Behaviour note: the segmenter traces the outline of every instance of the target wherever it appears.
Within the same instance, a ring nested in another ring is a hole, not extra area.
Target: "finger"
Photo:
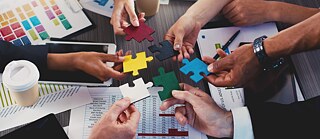
[[[119,122],[124,123],[126,120],[127,122],[127,117],[125,113],[123,112],[119,115],[118,120],[119,118]]]
[[[184,58],[185,58],[189,59],[190,57],[189,53],[187,52],[186,47],[183,46],[181,49],[182,49],[182,51]]]
[[[194,52],[194,51],[192,47],[193,46],[186,46],[187,50],[189,54],[193,54]]]
[[[124,78],[126,74],[125,74],[113,69],[114,68],[107,67],[105,71],[105,73],[106,77],[104,78],[110,78],[110,77],[114,79],[120,80]]]
[[[230,58],[224,57],[226,58],[223,58],[213,63],[208,66],[208,71],[212,73],[217,73],[222,71],[226,71],[224,70],[228,71],[232,68],[234,63],[232,59]]]
[[[129,16],[131,24],[136,27],[139,26],[139,21],[137,16],[135,12],[134,3],[134,1],[133,0],[129,0],[125,5],[125,8]]]
[[[174,90],[173,92],[172,90],[172,94],[174,98],[181,100],[183,100],[190,103],[193,106],[195,106],[199,103],[197,102],[201,102],[201,100],[199,96],[193,94],[188,91],[178,91]]]
[[[140,113],[137,108],[133,105],[130,105],[128,109],[128,111],[130,114],[129,120],[128,123],[130,123],[134,126],[138,126],[139,121],[140,117]]]
[[[220,48],[216,50],[217,54],[222,58],[226,57],[227,55],[227,53],[221,49]]]
[[[182,50],[183,49],[179,50],[179,56],[178,54],[177,58],[180,63],[183,59],[183,54]]]
[[[231,86],[235,86],[233,82],[234,78],[233,80],[231,75],[230,74],[230,73],[226,73],[228,74],[222,74],[218,76],[214,75],[210,75],[206,77],[205,77],[208,81],[209,82],[214,85],[218,87],[224,87]]]
[[[123,9],[123,6],[119,5],[120,6],[115,6],[115,8],[113,12],[111,21],[109,22],[113,25],[114,33],[117,34],[124,34],[123,29],[121,27],[121,22],[120,24],[121,20],[121,9]]]
[[[215,62],[216,60],[213,58],[208,56],[204,56],[203,58],[202,56],[202,60],[207,64],[210,64]]]
[[[124,61],[124,57],[115,55],[114,54],[110,54],[100,53],[100,58],[101,58],[103,62],[123,62]]]
[[[169,98],[171,99],[168,99],[161,104],[160,109],[161,111],[165,111],[166,110],[172,106],[176,105],[177,104],[184,104],[185,102],[185,101],[173,98]]]
[[[145,13],[143,12],[141,13],[139,13],[139,21],[141,21],[145,22],[146,21],[145,17]]]
[[[187,117],[185,115],[187,114],[186,109],[186,107],[184,106],[179,106],[181,107],[176,107],[175,110],[175,116],[180,125],[185,126],[187,123]]]
[[[115,102],[108,111],[106,115],[106,118],[109,118],[109,120],[114,121],[116,121],[121,113],[122,113],[129,107],[130,103],[131,103],[129,98],[127,97],[124,98],[120,100]]]

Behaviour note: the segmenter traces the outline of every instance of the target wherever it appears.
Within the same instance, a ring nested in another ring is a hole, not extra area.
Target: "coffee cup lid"
[[[26,60],[19,60],[17,61],[13,61],[11,62],[5,67],[2,78],[4,84],[7,88],[17,91],[15,92],[23,91],[27,90],[34,86],[34,84],[36,84],[40,77],[39,72],[36,66],[32,63]]]

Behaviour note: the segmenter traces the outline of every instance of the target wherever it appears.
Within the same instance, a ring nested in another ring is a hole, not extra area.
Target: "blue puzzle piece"
[[[194,74],[191,76],[190,77],[193,81],[197,83],[198,82],[202,79],[203,79],[203,76],[200,74],[202,73],[206,75],[209,75],[209,71],[207,70],[208,64],[207,66],[204,62],[197,58],[196,58],[190,62],[189,61],[188,59],[183,59],[182,63],[186,64],[184,66],[180,68],[180,71],[187,75],[187,74],[191,72]]]

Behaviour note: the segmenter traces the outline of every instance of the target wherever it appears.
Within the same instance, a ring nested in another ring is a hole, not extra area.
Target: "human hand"
[[[233,87],[244,87],[246,84],[248,82],[257,76],[262,70],[262,68],[259,63],[257,58],[254,53],[253,50],[252,44],[247,44],[238,48],[229,55],[224,57],[219,60],[215,61],[204,59],[206,63],[211,63],[208,67],[208,71],[215,74],[211,74],[205,78],[211,83],[216,86],[228,87],[232,86]]]
[[[126,98],[120,100],[114,103],[111,107],[101,118],[94,126],[92,129],[91,134],[89,138],[92,139],[131,139],[135,138],[137,127],[138,129],[139,118],[140,120],[140,114],[138,110],[135,106],[130,104],[130,99],[126,97]]]
[[[180,52],[180,53],[177,57],[173,57],[173,61],[174,60],[178,59],[178,61],[182,61],[183,58],[190,58],[190,54],[194,54],[194,50],[193,49],[197,39],[197,37],[202,26],[201,23],[198,22],[193,18],[187,15],[183,15],[183,16],[179,18],[179,19],[169,30],[165,36],[165,40],[168,40],[174,45],[174,49]]]
[[[185,104],[182,106],[176,107],[175,112],[175,116],[179,124],[183,125],[188,124],[198,130],[208,135],[215,137],[233,137],[233,122],[232,113],[224,110],[220,108],[210,96],[204,92],[189,85],[182,83],[181,82],[180,86],[183,91],[175,91],[177,90],[172,91],[173,98],[167,99],[169,100],[164,101],[160,108],[163,111],[168,109],[168,108],[177,104]]]
[[[123,30],[125,28],[129,26],[130,25],[128,22],[128,16],[129,16],[131,24],[136,27],[139,26],[139,20],[141,20],[145,21],[145,17],[144,19],[145,13],[140,13],[138,18],[135,12],[134,4],[134,0],[114,0],[114,8],[110,22],[113,26],[113,27],[115,34],[122,35],[124,35],[125,34]]]
[[[254,25],[270,21],[272,21],[273,14],[275,14],[271,9],[270,11],[272,5],[268,1],[262,0],[232,0],[231,2],[224,7],[222,12],[227,19],[235,25],[238,26],[245,26]]]
[[[115,55],[102,53],[92,52],[83,52],[75,53],[73,57],[76,69],[87,73],[97,78],[102,81],[106,81],[110,78],[114,78],[115,79],[120,80],[125,77],[125,75],[127,74],[119,72],[122,70],[122,62],[124,61],[123,52],[122,50],[118,51]],[[106,62],[115,62],[115,66],[111,67],[106,66]],[[128,54],[131,52],[127,53]]]

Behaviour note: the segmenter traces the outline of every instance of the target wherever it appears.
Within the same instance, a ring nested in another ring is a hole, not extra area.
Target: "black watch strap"
[[[258,38],[255,39],[253,43],[253,48],[254,52],[257,57],[260,64],[264,65],[266,62],[268,58],[267,54],[266,53],[264,48],[263,41],[264,40],[268,37],[264,35],[265,36],[262,36]]]

